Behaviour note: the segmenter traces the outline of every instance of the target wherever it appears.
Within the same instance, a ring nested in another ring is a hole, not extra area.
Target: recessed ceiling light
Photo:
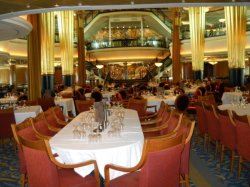
[[[131,1],[131,5],[134,5],[134,1]]]
[[[29,9],[30,8],[30,4],[27,4],[26,7],[27,8]]]
[[[82,6],[82,3],[80,2],[79,1],[78,6]]]
[[[56,3],[54,6],[54,7],[58,7],[60,5]]]

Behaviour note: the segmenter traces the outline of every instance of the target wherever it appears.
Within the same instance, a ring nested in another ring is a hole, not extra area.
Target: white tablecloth
[[[42,113],[42,109],[40,105],[35,105],[37,106],[29,106],[21,107],[17,108],[14,112],[16,123],[16,124],[20,123],[26,119],[26,118],[31,117],[36,117],[41,111]]]
[[[223,105],[219,105],[218,108],[221,110],[226,110],[235,111],[237,115],[241,116],[246,115],[250,115],[250,104],[246,104],[245,106],[241,105],[240,105],[224,104]]]
[[[68,112],[71,111],[74,116],[76,116],[76,112],[73,98],[55,98],[55,104],[63,107],[63,111],[64,115],[68,116]]]
[[[235,99],[235,102],[239,102],[240,97],[242,96],[242,92],[224,92],[221,99],[222,100],[222,104],[231,104]]]
[[[115,96],[116,92],[114,91],[110,92],[106,91],[102,91],[104,92],[101,92],[104,100],[105,98],[107,101],[111,101],[112,96]],[[86,93],[85,96],[86,98],[90,98],[91,97],[91,93]]]
[[[175,95],[165,95],[164,98],[160,98],[156,96],[142,96],[147,99],[147,105],[149,106],[156,105],[157,109],[158,110],[160,106],[161,101],[163,101],[169,105],[174,105],[176,97]]]
[[[4,104],[15,103],[16,103],[18,98],[16,97],[7,97],[3,98],[0,98],[0,103]]]
[[[76,163],[93,159],[97,161],[98,167],[101,175],[104,177],[104,165],[111,163],[119,165],[126,167],[130,167],[134,166],[138,163],[141,158],[142,150],[143,148],[144,138],[141,127],[137,112],[134,110],[126,109],[125,112],[124,125],[124,129],[122,132],[120,137],[112,137],[108,136],[107,129],[102,133],[102,138],[101,142],[97,143],[89,143],[87,137],[80,139],[73,139],[73,125],[79,123],[81,119],[81,113],[75,118],[66,126],[59,132],[55,136],[50,139],[50,144],[54,152],[58,153],[59,157],[66,163]],[[81,168],[76,168],[75,171],[82,176],[85,176],[90,173],[93,169],[93,167],[85,167]],[[115,178],[125,173],[111,170],[110,175],[111,179]]]

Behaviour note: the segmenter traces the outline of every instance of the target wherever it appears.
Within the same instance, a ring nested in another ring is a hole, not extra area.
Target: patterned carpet
[[[197,175],[191,175],[191,179],[190,181],[191,187],[249,187],[250,176],[250,172],[245,168],[242,169],[241,178],[238,180],[236,176],[238,159],[235,160],[233,173],[229,173],[229,163],[228,152],[225,156],[225,160],[221,165],[219,161],[219,155],[215,161],[213,158],[213,147],[211,147],[211,150],[208,154],[203,148],[202,143],[197,145],[194,141],[192,141],[191,158],[191,165],[192,171],[197,169],[197,172],[201,177],[197,179]],[[0,187],[16,187],[20,186],[19,165],[17,154],[13,149],[12,146],[6,144],[4,147],[0,147]],[[193,140],[196,140],[195,134]],[[204,181],[197,181],[199,180],[206,180]],[[202,184],[204,185],[197,185]]]
[[[211,186],[220,187],[249,187],[250,185],[250,173],[247,167],[243,167],[242,171],[241,172],[241,176],[238,180],[237,176],[238,158],[238,157],[235,158],[233,171],[231,174],[229,168],[230,162],[230,158],[229,156],[230,152],[228,151],[225,152],[224,162],[220,163],[220,151],[217,155],[216,159],[214,159],[214,146],[211,146],[210,151],[208,152],[204,150],[202,141],[200,144],[196,144],[196,137],[194,132],[194,134],[192,144],[191,154],[191,158],[190,162],[193,167],[198,170],[201,175],[206,182]],[[190,176],[192,177],[192,180],[196,185],[195,176]],[[249,169],[249,164],[248,167]]]

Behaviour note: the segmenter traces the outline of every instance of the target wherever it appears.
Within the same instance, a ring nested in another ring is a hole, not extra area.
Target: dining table
[[[222,110],[226,110],[233,111],[238,115],[241,116],[246,115],[250,115],[250,104],[235,103],[233,104],[223,104],[218,106],[218,109]]]
[[[0,104],[13,104],[17,102],[18,98],[19,97],[14,96],[10,96],[8,97],[0,98]]]
[[[27,118],[32,117],[36,117],[41,111],[42,113],[42,109],[40,105],[36,105],[32,106],[20,106],[16,107],[16,110],[15,108],[14,113],[16,124],[18,124],[25,120]]]
[[[239,91],[235,92],[224,92],[221,99],[222,100],[222,104],[231,104],[233,102],[239,102],[240,98],[242,97],[243,93]]]
[[[147,99],[147,106],[156,106],[157,112],[160,106],[160,103],[163,101],[169,105],[172,106],[174,106],[176,97],[178,96],[176,95],[171,94],[162,96],[147,95],[143,95],[143,98]],[[147,110],[150,111],[154,109],[150,108]]]
[[[72,115],[75,116],[76,116],[76,111],[74,102],[73,98],[66,98],[58,97],[59,96],[55,97],[55,104],[61,106],[63,108],[63,112],[65,116],[68,116],[69,112],[72,112]]]
[[[140,161],[142,153],[144,141],[144,137],[140,123],[137,111],[130,109],[124,109],[123,127],[118,137],[110,135],[111,124],[110,126],[109,124],[105,130],[101,132],[101,140],[97,142],[91,142],[88,135],[85,137],[80,138],[76,138],[73,133],[77,125],[81,124],[85,114],[91,111],[86,111],[79,114],[66,126],[61,130],[57,134],[51,138],[49,142],[53,152],[59,156],[59,160],[64,163],[69,164],[77,163],[89,160],[96,160],[99,170],[100,174],[104,179],[104,168],[106,164],[114,164],[119,165],[125,167],[133,167]],[[84,177],[92,172],[94,168],[93,166],[86,166],[84,167],[75,168],[75,172]],[[126,173],[118,171],[112,170],[110,172],[110,178],[113,179],[122,175]],[[90,134],[94,132],[88,132]]]

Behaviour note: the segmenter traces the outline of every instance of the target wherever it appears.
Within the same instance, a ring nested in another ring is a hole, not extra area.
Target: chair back
[[[209,95],[198,96],[198,101],[201,102],[208,104],[218,105],[217,104],[216,102],[213,94],[209,94]]]
[[[42,108],[43,111],[45,111],[49,109],[50,108],[55,106],[55,102],[53,97],[49,97],[51,98],[39,98],[37,99],[38,103]]]
[[[234,117],[236,125],[236,136],[237,144],[238,154],[248,161],[250,161],[250,148],[249,144],[250,140],[250,116],[238,116],[236,117],[234,113]]]
[[[174,132],[175,132],[179,129],[182,119],[183,115],[184,114],[177,111],[177,110],[171,110],[170,116],[168,120],[165,122],[164,126],[166,126],[166,128],[163,128],[160,133],[161,135],[168,134]]]
[[[47,122],[49,126],[50,124],[53,129],[53,127],[56,128],[60,128],[60,130],[63,126],[58,123],[57,120],[53,114],[52,109],[53,107],[44,112],[45,119]]]
[[[197,127],[199,132],[203,134],[207,133],[208,132],[207,127],[207,123],[205,115],[204,106],[202,102],[199,102],[195,103],[196,112],[197,116]]]
[[[184,148],[181,155],[181,161],[180,172],[182,176],[188,175],[189,173],[189,167],[190,155],[191,139],[193,134],[195,123],[195,121],[191,121],[188,117],[184,116],[181,121],[181,123],[180,127],[177,132],[177,135],[182,134],[186,134],[185,145],[184,143]]]
[[[204,110],[207,124],[208,130],[208,134],[210,138],[211,136],[212,140],[219,140],[220,138],[220,124],[218,118],[217,111],[216,113],[214,105],[209,104],[205,104],[204,106]]]
[[[38,140],[37,136],[36,136],[34,131],[33,131],[30,119],[29,117],[22,122],[18,124],[11,124],[12,131],[16,142],[17,143],[18,153],[19,160],[20,166],[20,173],[24,175],[26,175],[27,171],[26,164],[24,157],[24,153],[20,142],[19,137],[20,136],[27,138],[31,140]]]
[[[52,107],[51,110],[55,117],[56,116],[59,120],[63,121],[66,121],[64,114],[61,108],[62,107],[56,106],[54,107]]]
[[[9,108],[11,109],[4,109],[0,110],[0,117],[1,121],[0,126],[0,139],[3,138],[1,139],[8,138],[12,138],[13,136],[12,130],[11,129],[11,125],[12,123],[16,123],[15,118],[14,112],[13,108]]]
[[[165,136],[147,139],[145,140],[143,154],[142,159],[145,159],[145,163],[142,167],[140,171],[139,182],[139,187],[163,187],[161,186],[170,187],[179,187],[180,162],[181,154],[183,147],[184,140],[184,136],[182,134],[181,136],[169,137]]]
[[[146,116],[147,102],[147,100],[145,99],[138,99],[130,98],[128,102],[127,108],[136,110],[138,113],[139,117],[143,117]]]
[[[92,99],[88,100],[75,100],[76,109],[77,113],[78,114],[82,112],[87,111],[91,108],[90,107],[94,105],[94,100]]]
[[[50,161],[46,151],[46,148],[43,140],[39,140],[33,141],[27,138],[20,136],[19,135],[19,139],[22,146],[26,163],[27,168],[28,180],[28,186],[31,187],[58,187],[59,185],[58,174],[56,166]]]
[[[227,110],[217,110],[218,114],[220,126],[220,140],[221,144],[222,144],[228,148],[229,148],[232,150],[236,150],[236,125],[232,118],[232,114]]]
[[[57,133],[51,130],[50,129],[48,124],[45,118],[44,113],[40,113],[34,120],[32,117],[31,121],[32,127],[37,136],[42,139],[48,139],[56,134]]]

